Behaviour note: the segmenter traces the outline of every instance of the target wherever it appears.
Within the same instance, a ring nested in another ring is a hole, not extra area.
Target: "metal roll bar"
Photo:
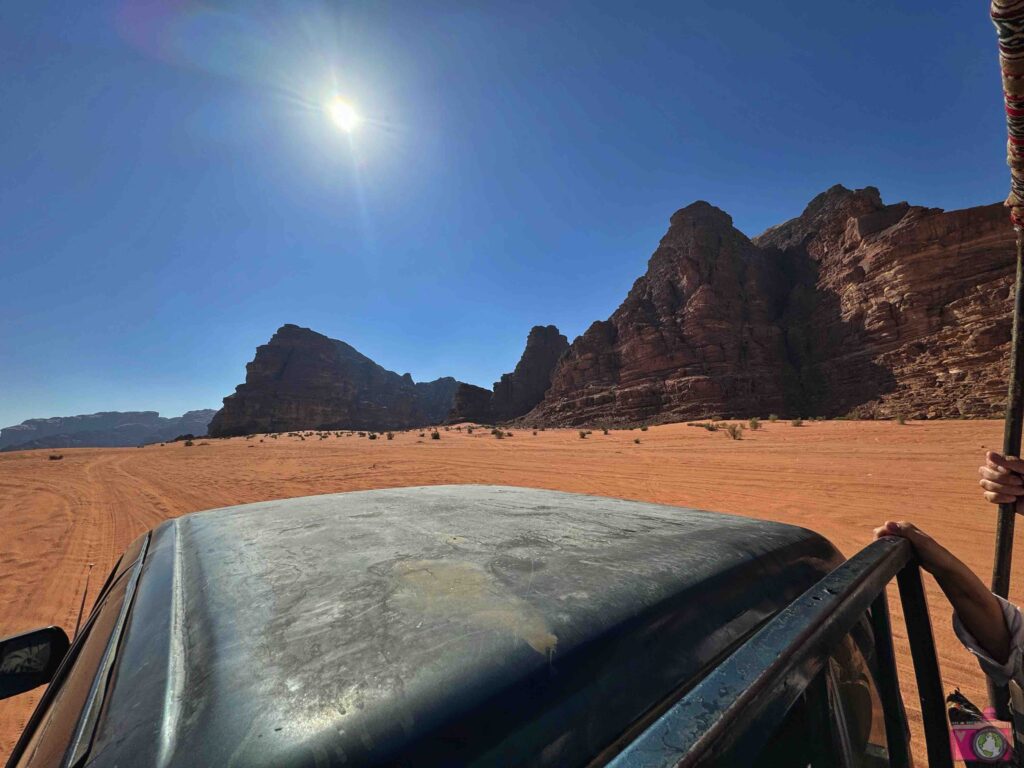
[[[890,537],[876,541],[822,579],[769,622],[693,688],[687,692],[608,764],[614,768],[661,768],[750,765],[844,637],[869,611],[874,635],[879,695],[883,707],[890,764],[895,768],[912,766],[907,725],[900,695],[885,590],[892,578],[897,578],[914,664],[931,768],[953,768],[942,684],[920,572],[910,544],[906,540]]]

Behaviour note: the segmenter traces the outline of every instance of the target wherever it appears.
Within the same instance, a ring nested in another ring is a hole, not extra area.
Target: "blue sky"
[[[672,212],[700,198],[724,208],[748,236],[799,213],[812,196],[835,183],[879,186],[885,199],[954,209],[1001,200],[1009,184],[994,31],[981,5],[914,0],[594,2],[203,2],[160,0],[76,3],[17,0],[5,3],[0,44],[0,426],[32,417],[149,408],[167,415],[218,404],[244,377],[244,365],[280,324],[294,322],[347,341],[384,366],[422,381],[446,375],[486,386],[515,364],[531,325],[555,323],[571,338],[615,309],[663,235]],[[337,131],[322,107],[336,94],[348,100],[365,119],[350,136]]]

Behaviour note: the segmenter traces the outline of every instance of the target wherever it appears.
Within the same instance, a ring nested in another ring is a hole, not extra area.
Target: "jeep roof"
[[[765,622],[843,561],[824,538],[803,528],[692,509],[513,487],[435,486],[336,494],[251,504],[191,514],[164,523],[134,545],[116,571],[132,578],[120,626],[112,634],[104,681],[94,682],[64,757],[84,766],[269,766],[497,764],[580,765],[616,750],[616,744],[645,726]],[[19,765],[34,765],[33,718],[15,756]]]

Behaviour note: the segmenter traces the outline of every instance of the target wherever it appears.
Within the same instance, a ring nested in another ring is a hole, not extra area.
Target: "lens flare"
[[[353,132],[360,122],[359,116],[353,107],[345,101],[339,98],[334,98],[327,106],[327,112],[334,124],[341,130],[347,133]]]

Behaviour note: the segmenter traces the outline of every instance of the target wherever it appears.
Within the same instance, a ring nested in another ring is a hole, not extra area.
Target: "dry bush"
[[[640,438],[634,438],[633,442],[636,444],[640,444]]]
[[[64,459],[62,454],[50,454],[48,458],[51,461],[56,461]]]
[[[797,427],[799,427],[803,425],[803,419],[798,417],[798,418],[793,419],[791,422],[792,426]]]
[[[389,440],[393,440],[395,436],[393,432],[387,432],[386,435],[386,439]]]
[[[581,430],[580,429],[579,434],[580,439],[584,439],[586,438],[588,433],[585,431]]]
[[[440,440],[441,436],[439,432],[435,429],[435,430],[431,432],[431,439],[434,440]]]
[[[743,426],[739,424],[728,424],[725,428],[725,432],[728,437],[733,440],[738,440],[742,439]]]
[[[760,419],[757,417],[752,417],[749,421],[749,428],[752,430],[758,430],[760,427]]]

